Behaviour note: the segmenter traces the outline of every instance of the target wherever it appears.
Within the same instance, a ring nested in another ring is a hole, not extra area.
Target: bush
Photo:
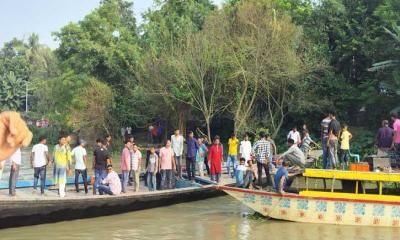
[[[58,141],[59,130],[55,127],[54,126],[50,126],[46,128],[39,128],[35,126],[29,126],[29,128],[33,134],[32,144],[34,144],[38,143],[40,136],[45,135],[47,138],[48,145],[56,145]]]
[[[349,130],[352,133],[353,137],[350,141],[350,144],[351,152],[355,154],[359,154],[361,157],[361,159],[367,156],[368,155],[374,154],[376,150],[374,146],[375,137],[375,133],[371,131],[364,128],[354,127],[350,127]]]

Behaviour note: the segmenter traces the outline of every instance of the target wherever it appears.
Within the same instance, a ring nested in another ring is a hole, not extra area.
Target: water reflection
[[[321,240],[336,239],[340,240],[349,239],[373,240],[388,239],[400,239],[400,230],[395,228],[362,227],[327,225],[305,224],[281,221],[275,221],[264,219],[258,219],[251,217],[253,212],[233,199],[227,196],[213,199],[188,203],[112,216],[42,225],[2,230],[0,232],[0,240],[37,239],[116,239],[146,239],[168,240],[179,239],[203,239],[207,240],[224,239],[265,239],[272,240],[276,239]]]

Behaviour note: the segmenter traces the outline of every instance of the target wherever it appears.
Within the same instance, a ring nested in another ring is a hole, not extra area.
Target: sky
[[[59,45],[50,34],[57,31],[70,22],[76,22],[80,20],[94,9],[99,6],[100,0],[0,0],[0,48],[6,42],[10,41],[15,37],[19,39],[27,39],[31,33],[39,33],[40,43],[45,44],[54,49]],[[142,13],[149,8],[153,6],[153,0],[134,0],[134,12],[138,22],[140,23]],[[215,4],[220,5],[224,0],[212,0]]]

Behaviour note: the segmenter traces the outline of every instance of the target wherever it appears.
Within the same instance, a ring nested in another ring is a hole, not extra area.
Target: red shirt
[[[209,152],[209,156],[208,158],[210,162],[210,168],[211,174],[218,174],[222,172],[222,168],[221,166],[223,159],[223,147],[220,143],[219,145],[213,144],[210,148]]]

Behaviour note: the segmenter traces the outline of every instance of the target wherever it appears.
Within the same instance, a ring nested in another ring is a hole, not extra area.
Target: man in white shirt
[[[79,176],[82,175],[83,182],[84,184],[85,193],[87,194],[88,193],[87,172],[87,152],[85,148],[86,142],[87,141],[81,140],[80,141],[80,145],[76,147],[72,150],[72,156],[75,161],[75,182],[76,192],[79,192]]]
[[[140,181],[140,169],[142,157],[142,155],[137,145],[133,145],[133,149],[131,153],[131,167],[132,175],[134,182],[133,184],[135,189],[135,193],[139,191]]]
[[[240,158],[244,158],[247,165],[247,161],[250,160],[251,160],[251,156],[252,146],[250,141],[249,140],[249,135],[246,133],[243,141],[241,141],[239,150],[240,156]]]
[[[9,195],[12,196],[16,196],[16,192],[15,192],[17,180],[21,163],[21,158],[22,158],[20,149],[17,149],[16,152],[13,153],[10,158],[10,165],[11,165],[9,181]]]
[[[293,127],[291,131],[288,134],[287,139],[293,139],[294,143],[294,144],[298,146],[301,142],[301,138],[300,134],[297,130],[297,127]]]
[[[31,165],[34,169],[34,192],[36,192],[37,188],[38,179],[40,178],[40,184],[41,194],[44,194],[45,183],[46,179],[46,167],[50,160],[48,152],[47,140],[45,136],[40,136],[39,141],[39,143],[33,146],[30,157]]]
[[[181,163],[183,153],[184,145],[184,139],[182,135],[180,135],[180,130],[178,129],[176,129],[174,135],[171,136],[171,143],[173,151],[175,156],[176,168],[178,174],[178,178],[182,178]]]

